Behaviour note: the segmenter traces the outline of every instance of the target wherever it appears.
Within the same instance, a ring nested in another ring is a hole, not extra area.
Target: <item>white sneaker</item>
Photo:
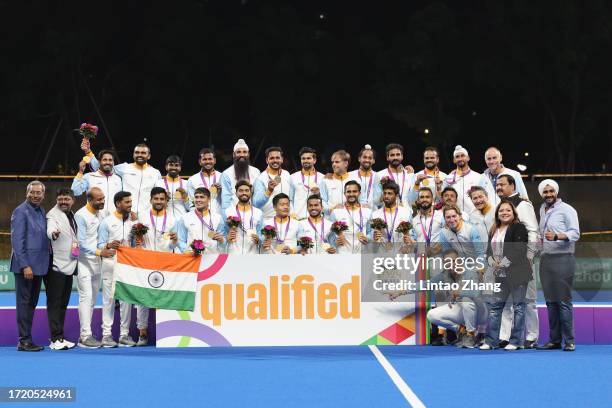
[[[75,347],[76,345],[76,344],[65,339],[62,339],[62,343],[66,348],[67,349],[71,349]]]
[[[484,343],[478,348],[481,350],[492,350],[492,348],[489,344],[485,343]]]
[[[505,346],[504,350],[509,351],[514,351],[518,349],[518,347],[514,345],[509,343],[509,344]]]
[[[50,342],[49,348],[53,350],[65,350],[69,348],[65,346],[61,340],[58,340]]]

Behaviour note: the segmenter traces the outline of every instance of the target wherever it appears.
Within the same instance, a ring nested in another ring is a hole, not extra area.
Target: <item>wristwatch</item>
[[[554,241],[557,241],[558,240],[558,236],[556,233],[553,238]]]

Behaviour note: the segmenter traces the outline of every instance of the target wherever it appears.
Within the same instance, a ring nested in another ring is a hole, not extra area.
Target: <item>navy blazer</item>
[[[47,236],[45,211],[41,208],[37,208],[26,201],[16,207],[12,214],[11,221],[11,238],[12,250],[10,268],[11,272],[16,273],[22,273],[24,267],[29,266],[32,270],[34,275],[46,275],[49,269],[51,255],[50,242]]]

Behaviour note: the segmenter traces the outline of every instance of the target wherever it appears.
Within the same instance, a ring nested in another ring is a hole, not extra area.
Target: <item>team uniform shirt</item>
[[[131,246],[132,240],[131,230],[134,223],[128,214],[127,219],[123,219],[122,215],[116,211],[102,220],[98,232],[98,248],[102,250],[105,246],[113,241],[120,241],[120,246]],[[110,261],[114,262],[114,258],[104,258],[104,261]]]
[[[83,175],[77,174],[72,183],[71,188],[73,191],[75,196],[79,196],[85,193],[94,187],[98,187],[104,192],[105,198],[105,204],[103,209],[101,210],[103,218],[109,215],[115,211],[115,207],[113,198],[116,193],[122,190],[122,181],[120,177],[113,173],[106,175],[98,170],[99,171],[90,172]]]
[[[262,226],[263,219],[261,210],[250,205],[245,206],[238,205],[227,208],[224,212],[225,227],[223,232],[227,237],[230,229],[227,225],[226,221],[228,217],[233,216],[239,217],[242,225],[237,228],[236,241],[231,244],[228,240],[227,247],[227,253],[232,254],[255,254],[259,253],[259,245],[252,242],[250,237],[253,233],[258,236]]]
[[[305,220],[301,220],[299,224],[298,238],[305,237],[310,237],[313,241],[313,247],[307,250],[307,254],[323,254],[327,253],[326,249],[327,245],[331,245],[330,240],[332,234],[331,229],[332,222],[321,215],[316,220],[309,217]]]
[[[270,180],[274,180],[277,175],[272,175],[266,170],[261,173],[255,181],[253,193],[253,205],[257,208],[261,209],[264,219],[271,218],[276,214],[272,203],[275,196],[281,193],[285,193],[289,196],[291,208],[293,203],[294,189],[290,173],[288,171],[281,169],[280,175],[281,179],[280,183],[275,187],[272,193],[268,193],[268,183]]]
[[[273,239],[271,245],[270,250],[265,251],[265,253],[272,254],[280,254],[282,249],[281,246],[288,246],[294,254],[298,251],[297,242],[299,226],[299,221],[287,216],[283,221],[278,221],[276,216],[270,218],[264,219],[263,224],[264,226],[274,226],[276,229],[276,238]],[[265,237],[261,234],[259,239],[263,242]]]
[[[378,173],[371,170],[365,172],[360,169],[349,172],[349,179],[357,181],[361,187],[361,193],[359,199],[360,204],[366,205],[373,210],[380,206],[380,198],[382,191],[380,183],[380,179]]]
[[[415,202],[418,197],[418,190],[421,188],[426,187],[430,189],[433,194],[434,202],[438,201],[440,197],[437,191],[436,184],[436,179],[444,181],[448,175],[445,173],[438,170],[431,171],[427,169],[423,169],[415,174],[414,180],[416,182],[417,176],[423,174],[428,177],[424,179],[418,184],[418,189],[416,184],[412,190],[411,201]]]
[[[187,182],[187,190],[191,204],[189,205],[194,208],[194,193],[196,188],[204,187],[210,190],[211,196],[209,202],[209,208],[214,213],[221,214],[221,201],[222,191],[221,193],[214,188],[211,190],[211,185],[221,182],[222,173],[216,170],[213,170],[212,174],[208,175],[200,171],[189,178]]]
[[[469,223],[473,225],[478,231],[480,236],[480,240],[485,246],[485,251],[488,244],[489,233],[491,229],[495,222],[494,220],[495,214],[495,208],[491,207],[486,214],[482,214],[482,212],[476,209],[470,213],[469,218]]]
[[[484,243],[480,242],[480,234],[477,228],[468,223],[461,221],[461,225],[457,231],[454,231],[447,227],[443,228],[440,233],[440,242],[444,250],[452,248],[458,252],[459,257],[469,258],[476,260],[477,257],[484,261],[485,257],[485,247]]]
[[[131,193],[132,203],[132,209],[137,215],[141,212],[146,213],[150,208],[150,191],[155,186],[157,181],[161,178],[161,173],[153,167],[147,164],[141,167],[133,163],[123,163],[114,166],[114,172],[121,178],[123,185],[123,190]],[[92,157],[90,164],[93,170],[98,170],[99,164],[96,158]]]
[[[211,236],[216,232],[223,233],[224,227],[224,222],[219,215],[206,210],[201,215],[195,208],[182,216],[180,220],[176,222],[176,230],[178,238],[178,245],[181,252],[185,253],[191,250],[190,245],[195,240],[202,240],[205,247],[204,253],[210,253],[214,254],[222,252],[222,246]]]
[[[158,213],[152,210],[150,210],[148,214],[144,215],[144,214],[139,215],[139,222],[148,227],[147,233],[144,237],[143,244],[143,248],[149,250],[163,252],[173,252],[177,245],[170,239],[170,233],[175,231],[175,221],[176,219],[170,211],[164,210]]]
[[[75,212],[75,219],[77,226],[77,238],[79,245],[79,262],[94,263],[99,266],[99,252],[97,248],[98,242],[98,231],[100,224],[104,218],[102,211],[96,211],[88,204]]]
[[[408,222],[412,224],[412,212],[409,208],[398,206],[393,207],[395,208],[390,208],[384,207],[377,210],[372,214],[372,219],[380,218],[387,223],[387,229],[383,230],[381,240],[386,243],[390,242],[397,243],[403,243],[403,234],[395,231],[398,225],[402,222]],[[374,231],[372,228],[370,238],[373,239]],[[413,237],[412,229],[409,234],[409,236]]]
[[[433,209],[433,216],[431,211],[426,215],[422,215],[420,211],[413,217],[413,237],[417,242],[422,243],[431,244],[440,242],[440,232],[444,229],[445,223],[443,216],[442,211]]]
[[[515,180],[516,192],[523,198],[528,199],[528,194],[520,173],[514,170],[504,167],[500,174],[492,175],[489,169],[486,169],[482,174],[478,185],[486,189],[489,202],[494,208],[500,203],[500,199],[496,193],[496,184],[499,176],[505,174],[512,176]]]
[[[352,209],[345,207],[332,210],[331,220],[333,222],[339,221],[346,223],[348,229],[343,232],[346,241],[344,245],[337,246],[336,242],[337,238],[335,234],[332,234],[332,243],[336,246],[338,253],[342,254],[349,253],[361,253],[362,245],[358,238],[360,233],[367,237],[370,236],[370,222],[372,213],[371,209],[359,207],[353,208]]]
[[[410,207],[416,198],[416,196],[413,191],[414,189],[415,173],[409,173],[403,169],[399,172],[392,171],[388,166],[387,168],[380,171],[378,173],[379,180],[383,180],[385,177],[398,184],[400,191],[398,198],[398,204],[405,207]],[[380,186],[381,190],[382,192],[382,186]]]
[[[348,173],[343,174],[345,175],[339,176],[333,174],[331,178],[324,178],[321,183],[320,186],[321,197],[323,202],[323,207],[326,214],[331,214],[335,206],[340,205],[344,205],[345,201],[344,189],[345,185],[350,179]]]
[[[176,190],[180,188],[187,191],[187,182],[180,178],[172,179],[168,176],[165,176],[156,182],[155,187],[159,187],[163,188],[167,191],[169,199],[167,208],[167,212],[171,213],[174,219],[178,219],[184,214],[189,211],[190,206],[189,203],[189,199],[183,201],[182,194]]]
[[[222,192],[221,193],[221,205],[222,209],[225,209],[236,204],[238,199],[235,193],[235,186],[237,182],[234,166],[233,165],[222,172],[221,179]],[[248,180],[250,184],[254,184],[255,180],[259,177],[260,173],[258,169],[252,166],[249,166],[248,171]]]
[[[294,189],[294,195],[292,204],[293,206],[293,212],[298,220],[303,220],[308,217],[307,206],[307,198],[312,194],[311,189],[315,187],[319,187],[325,176],[313,169],[313,170],[305,174],[303,170],[291,174],[291,178]]]
[[[450,174],[448,174],[443,185],[443,188],[448,187],[454,188],[457,192],[457,205],[463,213],[467,216],[475,209],[471,200],[467,192],[474,186],[479,185],[481,174],[470,169],[467,173],[462,175],[457,173],[457,170],[453,170]]]

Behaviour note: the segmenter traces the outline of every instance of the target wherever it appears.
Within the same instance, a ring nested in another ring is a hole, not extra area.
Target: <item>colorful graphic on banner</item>
[[[322,254],[301,257],[278,255],[204,255],[198,278],[198,288],[196,292],[196,309],[192,312],[157,310],[157,347],[246,346],[337,345],[386,344],[418,344],[414,297],[407,302],[361,302],[360,255],[343,255],[331,256]]]

